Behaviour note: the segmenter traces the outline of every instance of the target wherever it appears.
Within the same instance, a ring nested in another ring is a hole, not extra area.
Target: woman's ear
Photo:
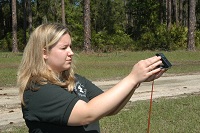
[[[43,52],[43,57],[44,59],[48,59],[48,56],[47,51],[44,47]]]

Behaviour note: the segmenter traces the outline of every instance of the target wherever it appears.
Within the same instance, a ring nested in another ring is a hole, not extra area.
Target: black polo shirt
[[[37,86],[40,88],[36,91],[33,91],[29,89],[27,89],[24,93],[24,98],[25,106],[22,106],[23,117],[25,120],[26,124],[29,129],[29,132],[34,133],[72,133],[70,132],[77,133],[100,133],[99,122],[97,121],[88,125],[80,126],[67,126],[68,120],[72,110],[74,106],[78,100],[83,100],[87,102],[98,95],[104,92],[87,79],[76,74],[76,84],[73,92],[70,92],[63,88],[59,86],[48,83],[48,84]]]

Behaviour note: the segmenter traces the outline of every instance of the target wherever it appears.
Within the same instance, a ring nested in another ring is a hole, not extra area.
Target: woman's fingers
[[[159,73],[161,70],[162,69],[157,67],[162,64],[161,57],[155,56],[154,57],[148,58],[149,59],[139,61],[134,67],[133,71],[132,72],[132,73],[139,82],[148,81],[155,79],[155,78],[159,76],[156,76],[156,73]]]
[[[157,66],[160,66],[162,63],[162,61],[160,60],[156,62],[155,63],[150,65],[147,69],[149,70],[149,72],[154,70],[160,67]]]
[[[150,72],[152,73],[149,75],[152,75],[148,77],[144,82],[147,82],[152,81],[162,76],[163,73],[167,71],[166,69],[158,68],[156,69]]]

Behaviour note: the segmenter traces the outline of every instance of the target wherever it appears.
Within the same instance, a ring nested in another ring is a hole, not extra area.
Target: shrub
[[[134,43],[132,39],[127,34],[120,30],[119,30],[114,34],[109,34],[105,31],[98,32],[97,34],[93,34],[92,41],[92,47],[95,51],[102,52],[111,52],[117,50],[132,50],[134,49],[134,45],[133,45]]]
[[[11,33],[7,33],[5,37],[1,40],[0,41],[0,50],[3,51],[12,51],[12,34]]]
[[[165,51],[172,50],[185,49],[187,44],[187,28],[174,25],[173,24],[170,31],[167,30],[166,25],[158,25],[155,30],[149,30],[143,34],[142,35],[140,39],[137,43],[137,45],[136,49],[139,50],[167,50]]]
[[[198,30],[196,30],[195,42],[197,42],[195,44],[198,49],[200,46],[200,31]]]

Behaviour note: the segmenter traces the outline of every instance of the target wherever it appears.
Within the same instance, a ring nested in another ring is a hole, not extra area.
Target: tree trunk
[[[190,51],[195,51],[195,33],[196,19],[195,12],[196,4],[196,0],[189,0],[189,12],[188,27],[188,39],[187,50]]]
[[[163,3],[164,5],[163,1],[164,2],[163,0],[159,0],[160,7],[159,8],[160,12],[159,15],[160,19],[159,17],[160,21],[160,23],[163,24],[164,20],[163,21],[164,14],[163,5],[164,7]]]
[[[127,25],[129,25],[128,14],[128,12],[125,12],[126,24]],[[127,3],[127,2],[128,1],[124,0],[124,7],[126,7]]]
[[[173,4],[174,16],[176,24],[177,27],[178,25],[179,22],[178,21],[178,11],[177,4],[177,0],[173,0]]]
[[[13,42],[12,47],[12,52],[18,52],[17,37],[17,21],[16,6],[16,0],[12,0],[12,39],[13,37],[12,41],[13,40],[12,44]]]
[[[23,13],[24,19],[23,17],[24,21],[23,24],[24,36],[23,41],[25,42],[23,42],[25,47],[26,43],[27,43],[26,35],[27,23],[27,4],[26,0],[23,0]]]
[[[167,30],[170,31],[171,27],[171,0],[166,0],[167,4]]]
[[[84,0],[84,51],[87,52],[91,52],[91,28],[90,13],[90,0]]]
[[[63,0],[61,0],[62,8],[62,24],[65,25],[66,25],[65,14],[65,1]]]
[[[188,21],[189,19],[189,0],[183,0],[183,26],[188,27],[189,23]]]
[[[183,0],[179,0],[179,24],[182,25],[183,25]]]
[[[168,14],[168,0],[166,0],[165,3],[165,19],[167,23],[168,16],[167,18]]]
[[[28,11],[28,15],[29,29],[29,35],[32,31],[32,13],[31,4],[31,0],[28,0],[27,3]]]

